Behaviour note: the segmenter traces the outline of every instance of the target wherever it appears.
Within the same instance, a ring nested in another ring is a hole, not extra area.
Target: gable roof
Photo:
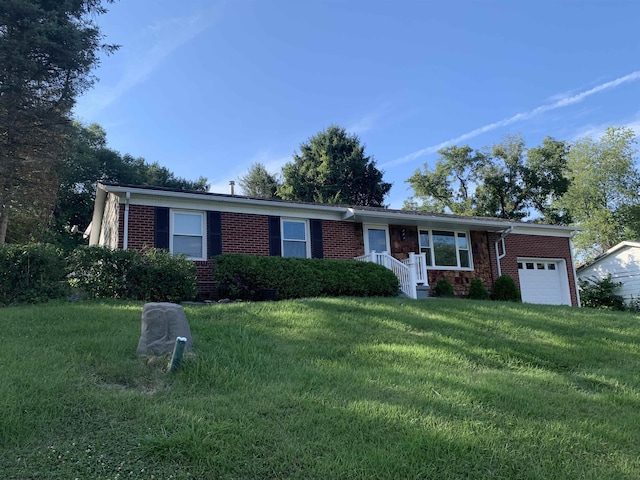
[[[569,237],[578,229],[571,227],[531,223],[497,218],[468,216],[440,213],[391,209],[353,205],[341,205],[258,198],[236,195],[205,192],[185,191],[160,187],[98,183],[92,225],[92,239],[100,231],[105,202],[108,194],[118,195],[121,203],[133,203],[176,208],[211,209],[223,211],[337,220],[363,223],[423,226],[427,225],[431,228],[465,229],[498,232],[508,231],[515,233]]]
[[[605,252],[599,255],[590,261],[584,263],[576,268],[576,271],[579,272],[589,267],[591,267],[599,263],[604,260],[611,255],[624,248],[640,248],[640,241],[623,241],[612,247]]]

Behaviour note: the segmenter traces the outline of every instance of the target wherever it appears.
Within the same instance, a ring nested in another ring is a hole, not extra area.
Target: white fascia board
[[[350,217],[358,221],[376,223],[388,223],[432,226],[436,225],[439,229],[448,227],[470,230],[504,231],[510,228],[512,233],[532,235],[570,237],[577,229],[572,227],[500,221],[482,218],[471,218],[452,216],[431,215],[376,211],[357,210],[350,207]]]
[[[102,186],[99,182],[96,189],[96,197],[94,201],[94,208],[91,225],[91,230],[89,238],[89,245],[97,245],[99,241],[106,200],[107,196],[107,192],[103,185]]]
[[[213,210],[225,212],[285,216],[297,218],[309,218],[331,220],[344,220],[345,207],[304,204],[298,203],[273,201],[234,196],[155,190],[134,187],[112,186],[104,186],[108,191],[119,195],[122,204],[128,191],[131,195],[130,204],[197,210]]]

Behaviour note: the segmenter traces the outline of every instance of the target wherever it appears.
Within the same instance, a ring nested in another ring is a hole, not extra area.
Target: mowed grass
[[[582,309],[454,300],[350,299],[309,299],[296,301],[185,307],[196,346],[179,372],[171,375],[162,369],[166,361],[149,364],[136,355],[142,305],[133,303],[61,303],[0,309],[0,477],[11,479],[64,479],[187,478],[210,479],[640,479],[640,316]]]

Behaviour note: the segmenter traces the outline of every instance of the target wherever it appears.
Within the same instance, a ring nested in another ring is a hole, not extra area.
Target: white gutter
[[[578,280],[575,264],[575,261],[573,251],[573,246],[572,241],[574,237],[578,232],[577,231],[573,233],[569,239],[570,255],[573,270],[574,280],[574,285],[578,307],[581,307],[581,301],[579,289]]]
[[[123,245],[123,250],[128,250],[128,237],[129,215],[129,207],[131,194],[128,190],[126,193],[125,200],[124,222]]]
[[[498,277],[502,276],[501,275],[501,259],[506,256],[506,247],[504,239],[508,234],[512,232],[514,226],[510,226],[510,227],[501,232],[501,235],[495,243],[496,260],[498,273]],[[500,256],[498,245],[501,242],[503,252]]]
[[[91,229],[89,237],[89,245],[98,245],[101,231],[102,229],[102,222],[107,194],[106,190],[98,183],[96,190],[96,197],[94,203],[94,209],[91,224]]]

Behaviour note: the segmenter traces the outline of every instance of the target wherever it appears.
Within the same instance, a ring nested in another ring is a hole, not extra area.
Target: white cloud
[[[384,167],[396,166],[436,152],[440,149],[466,140],[501,127],[507,126],[518,122],[527,120],[544,113],[578,103],[591,96],[606,90],[614,88],[622,84],[640,80],[640,71],[635,71],[611,81],[603,83],[592,88],[575,94],[569,94],[561,97],[551,103],[545,104],[526,112],[518,113],[512,116],[481,127],[456,137],[432,146],[427,147],[402,157],[385,163],[380,166]]]
[[[586,137],[589,137],[593,139],[598,139],[603,136],[607,128],[612,126],[621,127],[626,127],[631,129],[636,133],[636,137],[640,136],[640,119],[634,119],[636,120],[619,123],[609,123],[597,125],[587,125],[580,128],[572,135],[571,140],[573,142]]]
[[[75,110],[76,115],[81,118],[91,118],[114,102],[135,86],[144,83],[155,70],[175,51],[183,45],[189,42],[220,19],[222,7],[219,5],[198,11],[188,16],[161,20],[149,25],[142,33],[142,38],[138,40],[144,47],[134,51],[115,52],[115,55],[128,55],[120,80],[114,85],[104,85],[99,83],[87,94],[79,100]]]

